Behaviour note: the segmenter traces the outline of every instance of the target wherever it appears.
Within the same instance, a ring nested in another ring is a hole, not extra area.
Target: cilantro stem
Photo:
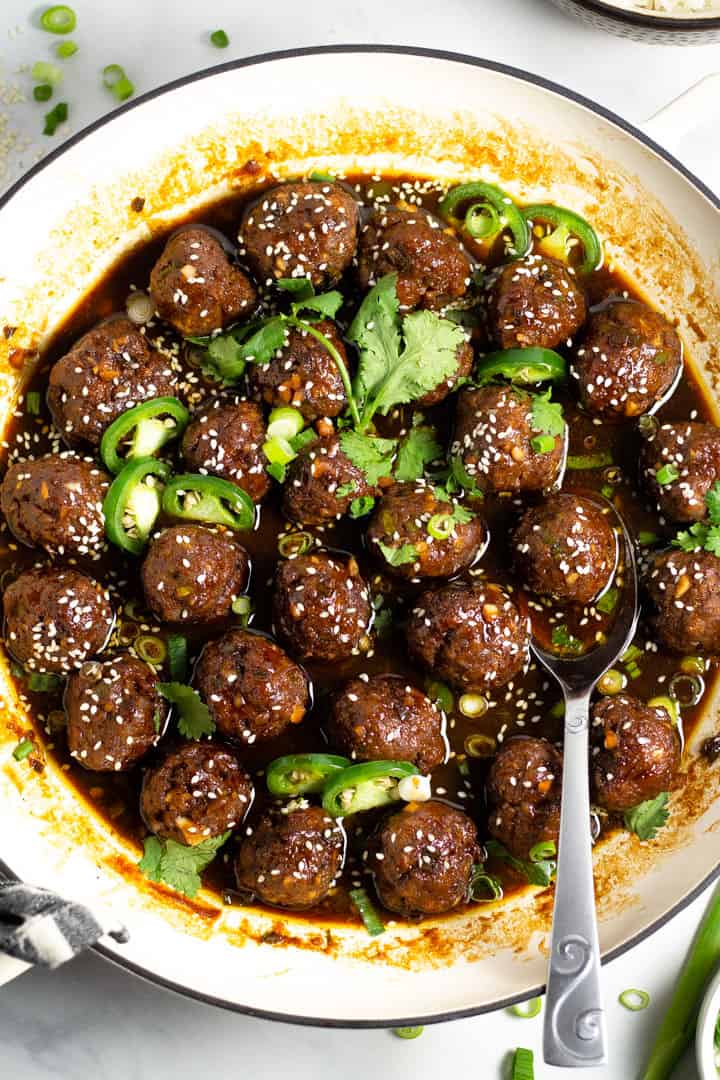
[[[353,392],[351,380],[345,364],[337,349],[327,337],[310,323],[288,315],[287,322],[292,325],[311,334],[329,353],[337,367],[343,383],[348,401],[348,406],[354,425],[359,428],[361,420]]]

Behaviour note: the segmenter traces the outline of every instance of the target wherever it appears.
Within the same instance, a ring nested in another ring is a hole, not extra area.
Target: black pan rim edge
[[[328,54],[383,54],[412,56],[459,63],[502,74],[555,94],[583,107],[608,121],[650,149],[689,181],[716,209],[720,210],[720,198],[674,156],[638,128],[607,108],[576,92],[543,77],[511,66],[461,53],[410,46],[371,44],[334,44],[265,52],[209,67],[171,81],[145,93],[121,106],[82,129],[52,151],[13,184],[0,199],[0,212],[21,189],[65,152],[119,116],[169,92],[213,76],[234,70],[287,59]],[[493,1012],[542,994],[544,985],[497,1002],[418,1017],[369,1020],[320,1018],[278,1013],[224,1000],[173,982],[127,959],[103,945],[95,945],[94,952],[120,967],[156,985],[202,1003],[256,1018],[303,1026],[330,1028],[374,1029],[437,1024]],[[653,923],[604,955],[601,962],[608,963],[648,938],[683,910],[720,876],[719,862],[703,880]],[[17,877],[1,859],[0,872],[12,880]]]

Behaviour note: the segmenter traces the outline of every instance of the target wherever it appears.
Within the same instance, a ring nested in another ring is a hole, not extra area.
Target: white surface
[[[79,128],[106,110],[113,100],[98,86],[105,63],[122,62],[140,91],[209,64],[272,49],[332,42],[388,42],[457,49],[524,67],[565,83],[638,123],[702,75],[720,69],[720,45],[683,50],[653,48],[607,37],[569,20],[539,0],[446,0],[440,8],[422,10],[417,3],[368,0],[350,5],[316,0],[309,6],[280,0],[266,7],[208,0],[204,6],[184,0],[88,0],[74,4],[81,19],[75,38],[82,51],[65,63],[66,79],[60,99],[70,101],[72,128]],[[401,1042],[385,1032],[336,1032],[282,1027],[215,1011],[149,987],[91,956],[52,974],[34,972],[0,991],[0,1040],[3,1076],[32,1080],[61,1077],[65,1080],[164,1080],[196,1077],[199,1070],[223,1078],[237,1075],[326,1079],[341,1073],[348,1080],[372,1075],[391,1076],[409,1067],[416,1078],[455,1068],[484,1080],[499,1080],[507,1050],[519,1044],[539,1049],[541,1023],[500,1014],[431,1029],[416,1043]],[[663,931],[605,970],[612,1065],[593,1074],[600,1080],[632,1080],[663,1011],[705,901],[701,899]],[[28,76],[14,74],[19,65],[51,57],[52,39],[31,27],[28,17],[31,5],[21,0],[3,0],[0,16],[0,52],[5,80],[29,88]],[[15,167],[31,164],[37,153],[57,144],[39,134],[47,106],[31,103],[8,107],[10,126],[34,140]],[[683,157],[709,182],[720,188],[720,169],[712,170],[711,155],[718,152],[697,118],[700,130],[682,146]],[[630,985],[650,990],[653,1004],[645,1013],[630,1014],[617,1005],[617,993]],[[207,43],[207,32],[223,26],[232,38],[228,50],[216,50]],[[695,1080],[691,1058],[675,1075]],[[559,1071],[538,1066],[537,1078],[559,1076]]]

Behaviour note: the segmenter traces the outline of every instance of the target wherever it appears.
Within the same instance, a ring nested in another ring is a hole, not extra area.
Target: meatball
[[[455,388],[459,380],[466,380],[472,373],[474,365],[474,354],[473,349],[469,342],[464,342],[457,350],[457,366],[454,374],[441,382],[437,386],[415,402],[415,407],[424,408],[433,406],[444,400]]]
[[[506,264],[490,279],[486,300],[488,333],[499,348],[534,347],[554,348],[570,339],[584,323],[586,316],[585,298],[570,269],[558,260],[537,254],[530,254],[524,258]]]
[[[385,760],[409,761],[424,773],[428,773],[445,762],[448,750],[444,730],[444,718],[437,706],[399,675],[378,675],[372,677],[364,676],[351,680],[333,697],[328,728],[329,742],[345,755],[356,761]]]
[[[338,661],[359,653],[369,646],[368,632],[371,620],[371,608],[368,588],[360,573],[355,557],[334,556],[321,552],[282,561],[278,564],[273,597],[273,614],[276,631],[294,654],[301,658],[325,661]]]
[[[546,442],[550,437],[539,428],[534,406],[537,397],[513,387],[491,385],[477,389],[463,389],[459,394],[454,434],[451,451],[475,485],[484,492],[533,492],[550,490],[560,483],[566,455],[567,429],[553,437],[552,448],[546,449]]]
[[[651,707],[628,695],[622,694],[615,697],[604,697],[592,707],[592,732],[595,745],[592,752],[592,779],[597,803],[613,812],[623,812],[670,789],[680,765],[681,749],[680,740],[666,710],[661,707]]]
[[[424,210],[417,208],[384,207],[374,212],[362,231],[358,248],[358,277],[362,289],[368,289],[386,274],[397,273],[397,296],[402,309],[408,310],[420,307],[437,311],[465,295],[471,280],[471,265],[469,257],[456,237]]]
[[[325,417],[339,416],[347,406],[347,397],[343,381],[337,365],[325,346],[306,329],[291,328],[288,333],[286,344],[267,364],[251,364],[249,372],[249,381],[253,396],[272,407],[289,406],[296,408],[309,423]],[[344,344],[334,323],[327,319],[313,324],[314,328],[325,336],[338,352],[346,367],[350,367]]]
[[[141,403],[162,396],[175,396],[177,388],[177,380],[170,361],[151,347],[145,336],[134,323],[124,316],[114,316],[91,330],[78,340],[69,352],[55,363],[50,371],[47,401],[56,426],[67,444],[74,447],[86,444],[97,447],[104,431],[120,414]]]
[[[239,239],[241,256],[245,256],[252,270],[260,281],[270,284],[276,279],[308,277],[317,291],[335,283],[350,264],[356,249],[359,215],[357,203],[345,189],[335,183],[306,181],[281,184],[264,193],[259,202],[247,211],[240,226]]]
[[[174,623],[213,623],[228,617],[235,599],[245,591],[249,576],[249,560],[246,550],[228,534],[192,524],[173,526],[164,530],[152,541],[141,569],[141,579],[147,605],[160,621]]]
[[[72,569],[65,570],[55,567],[42,567],[25,571],[5,589],[3,598],[5,644],[12,656],[27,669],[40,672],[63,672],[79,665],[104,647],[112,630],[114,617],[108,594],[96,581]]]
[[[373,874],[377,893],[383,905],[390,910],[406,916],[437,915],[450,911],[467,900],[473,866],[482,861],[475,825],[465,813],[438,800],[421,803],[410,803],[385,819],[369,842],[366,863]]]
[[[460,689],[475,690],[491,689],[504,685],[524,668],[528,660],[530,633],[529,620],[521,614],[507,593],[497,585],[477,582],[473,584],[456,583],[422,593],[410,614],[407,629],[407,645],[411,657],[434,675]]]
[[[282,511],[287,518],[302,524],[321,525],[339,518],[349,511],[352,502],[357,498],[370,497],[376,493],[376,489],[370,486],[363,471],[355,466],[343,451],[339,437],[333,435],[315,441],[302,449],[296,458],[288,467],[282,498]]]
[[[590,413],[609,419],[622,419],[647,413],[663,399],[674,385],[682,364],[682,344],[674,328],[658,313],[638,302],[622,300],[610,303],[590,315],[582,344],[576,353],[572,375],[577,379],[580,401]]]
[[[40,546],[52,555],[77,556],[98,559],[106,547],[105,524],[102,507],[111,478],[92,461],[65,452],[14,464],[8,469],[0,489],[0,507],[10,529],[17,539],[28,546]]]
[[[215,475],[239,485],[255,502],[260,502],[270,489],[270,479],[265,469],[266,461],[262,448],[266,438],[266,426],[260,406],[248,401],[238,401],[234,403],[219,403],[206,407],[192,419],[185,431],[182,443],[182,454],[189,468],[200,473]]]
[[[161,838],[170,839],[182,844],[193,845],[237,827],[246,816],[254,797],[253,784],[234,751],[211,742],[188,742],[166,755],[162,762],[145,773],[141,795],[141,814],[148,828]]]
[[[559,603],[586,605],[595,600],[611,581],[617,560],[617,540],[606,509],[590,499],[576,494],[560,493],[551,496],[542,503],[525,512],[513,536],[513,549],[516,568],[526,586],[539,595],[551,597]]]
[[[101,662],[95,661],[85,664],[68,679],[64,702],[67,719],[67,735],[70,754],[89,770],[102,772],[127,770],[137,763],[159,739],[167,718],[168,706],[157,690],[157,675],[150,666],[128,653]]]
[[[236,881],[239,889],[272,906],[293,909],[306,909],[319,903],[328,893],[342,869],[345,850],[345,834],[340,824],[328,816],[320,807],[308,806],[292,809],[286,806],[268,812],[247,832],[240,845],[235,864]]]
[[[170,324],[183,336],[204,336],[252,313],[257,301],[255,288],[247,276],[231,262],[221,240],[209,230],[201,226],[186,226],[175,232],[168,240],[150,275],[150,293],[159,317]]]
[[[367,533],[369,549],[379,558],[383,559],[385,567],[394,575],[415,580],[430,577],[450,577],[473,563],[481,552],[486,540],[486,531],[482,520],[455,500],[440,500],[432,486],[417,482],[396,485],[383,495],[372,516]],[[433,531],[442,535],[433,537]]]
[[[503,743],[491,765],[487,781],[487,793],[489,806],[488,825],[489,833],[517,858],[526,859],[534,846],[543,841],[558,841],[559,835],[562,776],[562,755],[548,740],[526,736],[516,736]]]
[[[654,608],[652,622],[660,644],[666,648],[682,655],[695,651],[717,656],[720,652],[720,558],[710,552],[702,550],[693,552],[669,551],[658,554],[649,565],[645,577],[645,586]]]
[[[706,494],[720,478],[720,430],[711,424],[692,422],[664,424],[644,443],[641,458],[641,475],[648,489],[656,500],[662,514],[674,521],[702,521],[707,515]],[[675,479],[660,483],[657,478],[658,471],[674,467]]]
[[[219,730],[224,735],[249,744],[274,738],[291,726],[302,721],[310,705],[308,682],[303,670],[290,659],[278,645],[265,636],[242,629],[232,629],[220,638],[205,645],[195,670],[194,683],[206,703]]]

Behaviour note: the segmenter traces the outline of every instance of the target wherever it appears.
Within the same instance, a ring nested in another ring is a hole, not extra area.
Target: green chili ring
[[[463,226],[470,236],[476,239],[489,240],[505,229],[509,230],[512,236],[512,254],[516,257],[522,257],[529,251],[531,244],[531,235],[524,214],[501,188],[485,182],[471,182],[454,187],[439,203],[439,212],[444,218],[458,220],[454,212],[459,205],[470,200],[475,200],[466,211],[463,221]],[[494,233],[490,230],[496,225]]]
[[[128,463],[113,481],[104,499],[103,506],[106,533],[110,541],[123,550],[135,555],[141,555],[162,507],[159,489],[144,482],[150,475],[162,484],[167,482],[171,475],[171,467],[166,463],[153,458],[141,458]]]
[[[419,769],[410,763],[399,761],[375,761],[353,765],[341,771],[328,782],[323,791],[322,805],[326,812],[334,817],[340,817],[391,804],[400,800],[397,790],[399,781],[408,776],[419,774]]]
[[[351,762],[347,758],[335,755],[315,753],[288,755],[275,759],[266,769],[266,783],[271,794],[277,797],[291,797],[323,791],[329,779],[350,766]]]
[[[168,396],[149,400],[129,409],[114,420],[104,432],[100,446],[100,455],[105,465],[111,473],[118,474],[129,460],[152,457],[167,443],[181,436],[189,422],[189,411],[176,397]],[[132,432],[132,440],[125,459],[118,454],[119,448]],[[172,427],[158,418],[164,414],[173,421]]]
[[[556,241],[562,244],[565,249],[567,240],[570,236],[576,237],[583,246],[583,260],[577,269],[582,273],[589,273],[599,268],[603,261],[603,252],[600,240],[594,229],[583,217],[571,210],[549,204],[533,204],[522,209],[522,214],[528,222],[538,220],[554,226],[557,233]]]
[[[255,506],[249,495],[239,486],[221,478],[199,474],[182,474],[172,478],[163,490],[162,509],[168,515],[179,519],[224,525],[236,531],[252,530],[255,520]]]
[[[504,377],[517,384],[524,385],[545,382],[558,382],[565,379],[567,372],[567,361],[558,353],[550,349],[538,347],[514,348],[488,353],[478,364],[473,381],[479,385],[483,385],[499,377]]]

